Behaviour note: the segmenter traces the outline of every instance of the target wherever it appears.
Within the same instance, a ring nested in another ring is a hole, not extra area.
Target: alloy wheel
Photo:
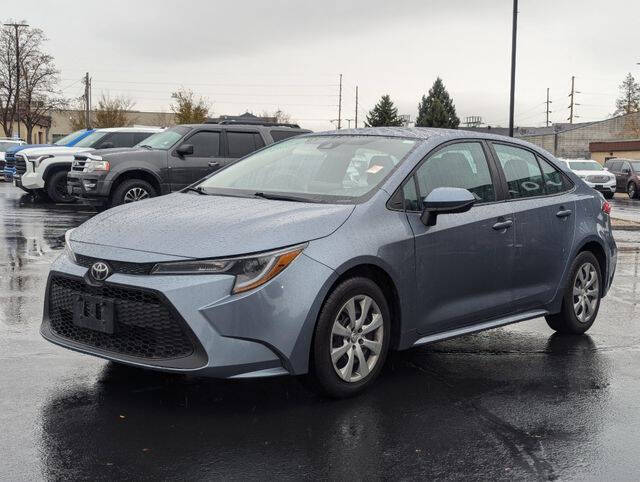
[[[333,323],[330,346],[332,363],[335,371],[342,380],[352,383],[365,379],[377,364],[382,349],[384,333],[384,325],[381,310],[373,299],[366,295],[357,295],[348,300],[339,311]]]
[[[630,183],[628,187],[628,194],[629,198],[634,199],[636,196],[636,187],[634,183]]]
[[[593,264],[587,262],[580,266],[575,276],[573,290],[573,306],[576,317],[581,323],[588,323],[591,319],[595,312],[597,307],[599,296],[599,284],[597,271]]]
[[[127,190],[124,196],[123,201],[125,203],[130,203],[149,198],[149,193],[144,188],[138,187],[134,187],[128,190]]]

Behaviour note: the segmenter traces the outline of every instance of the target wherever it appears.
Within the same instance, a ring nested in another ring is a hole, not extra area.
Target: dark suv
[[[640,160],[614,158],[606,161],[605,165],[606,169],[615,175],[616,179],[616,192],[627,192],[630,199],[635,199],[639,197],[640,193]]]
[[[115,206],[177,191],[230,163],[269,144],[298,135],[311,132],[293,124],[246,123],[240,124],[224,122],[217,124],[212,123],[175,126],[147,138],[133,149],[103,153],[88,152],[76,155],[67,179],[69,193],[87,203],[98,206]]]

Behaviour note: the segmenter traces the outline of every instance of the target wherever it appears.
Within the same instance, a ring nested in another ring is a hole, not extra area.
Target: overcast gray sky
[[[337,118],[338,74],[343,73],[343,118],[354,118],[354,91],[357,84],[360,92],[359,122],[382,94],[389,93],[401,112],[415,119],[418,101],[438,75],[442,77],[455,103],[460,118],[477,114],[493,125],[507,124],[512,0],[464,1],[460,0],[254,1],[156,0],[64,1],[7,2],[1,13],[4,18],[25,19],[33,26],[41,27],[50,39],[46,46],[62,71],[62,86],[67,96],[78,96],[82,93],[81,76],[88,70],[93,78],[94,100],[102,91],[132,97],[138,110],[169,111],[170,92],[182,86],[208,97],[216,114],[238,114],[247,110],[257,113],[281,108],[306,127],[318,130],[331,128],[330,120]],[[601,119],[613,112],[619,84],[628,71],[640,78],[639,2],[631,0],[520,0],[519,14],[516,125],[543,125],[546,89],[551,88],[552,121],[566,121],[571,76],[576,75],[578,121]]]

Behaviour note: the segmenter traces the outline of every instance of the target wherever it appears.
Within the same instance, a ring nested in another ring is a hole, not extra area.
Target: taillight
[[[602,204],[602,210],[605,214],[609,215],[611,212],[611,205],[609,202],[605,201]]]

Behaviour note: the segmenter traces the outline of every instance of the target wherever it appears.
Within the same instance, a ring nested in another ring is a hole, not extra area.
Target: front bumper
[[[106,288],[153,293],[166,304],[177,320],[184,323],[199,355],[170,359],[151,358],[114,351],[94,342],[90,335],[79,338],[57,330],[52,323],[52,314],[57,310],[52,295],[52,279],[59,277],[69,278],[77,282],[86,283],[87,268],[76,264],[63,255],[54,262],[47,287],[41,333],[47,340],[73,350],[136,366],[165,371],[184,372],[223,378],[243,378],[306,373],[312,336],[325,284],[332,274],[332,270],[302,254],[288,268],[262,287],[247,293],[230,295],[234,277],[222,275],[190,275],[176,276],[112,274],[104,284]],[[104,248],[101,255],[112,254],[117,250]]]
[[[590,187],[600,192],[611,193],[616,193],[616,180],[614,179],[610,181],[603,183],[597,183],[591,182],[585,179],[582,180]]]
[[[112,181],[105,180],[105,176],[98,173],[87,173],[76,171],[70,171],[67,177],[67,189],[69,194],[89,204],[101,205],[105,203],[110,195]]]

